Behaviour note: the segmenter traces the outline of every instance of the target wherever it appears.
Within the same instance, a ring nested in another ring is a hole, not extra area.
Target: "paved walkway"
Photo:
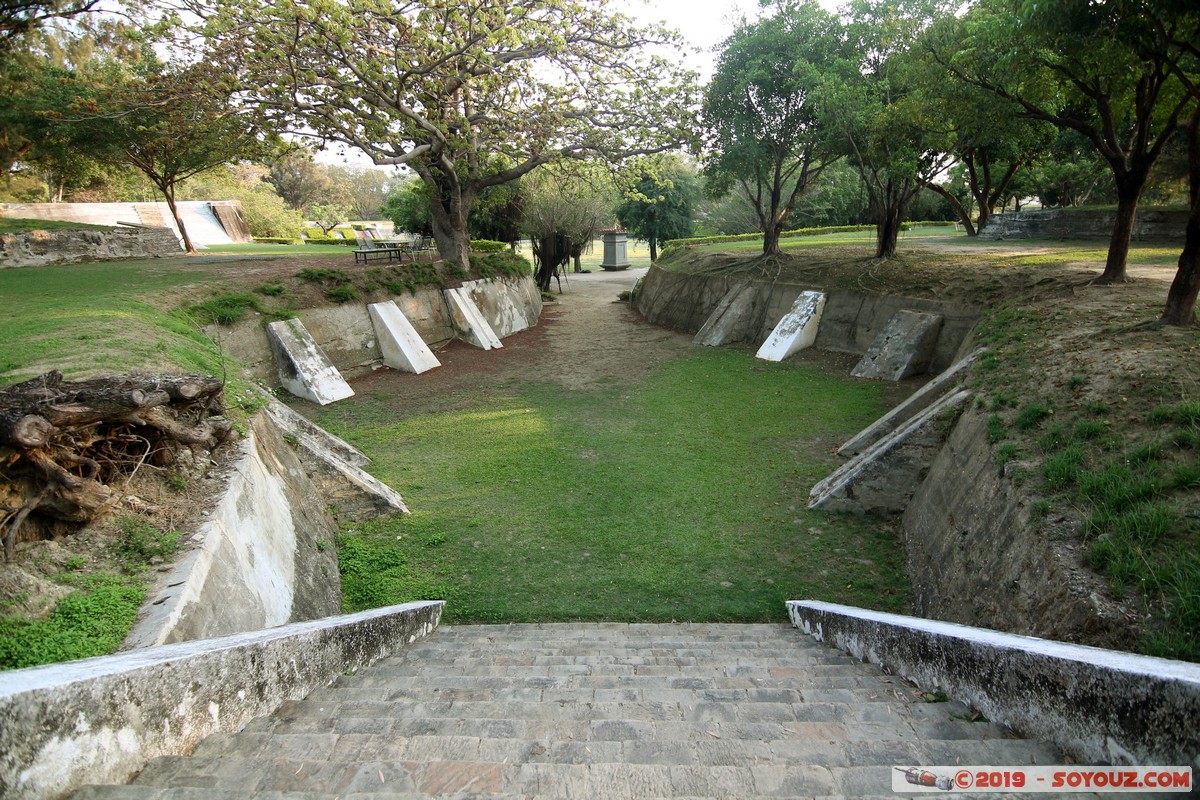
[[[444,627],[402,653],[251,723],[241,733],[208,737],[191,756],[154,760],[129,787],[87,787],[74,795],[78,800],[271,798],[277,800],[395,798],[609,798],[890,797],[893,767],[964,764],[1013,765],[1063,763],[1054,748],[1015,738],[954,702],[929,702],[915,687],[814,641],[785,625],[728,625],[550,624]]]

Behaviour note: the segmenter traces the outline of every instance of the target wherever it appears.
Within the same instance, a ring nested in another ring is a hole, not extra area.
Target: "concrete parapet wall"
[[[179,240],[171,230],[164,228],[114,228],[109,230],[90,229],[39,231],[0,234],[0,268],[39,266],[66,263],[161,257],[181,254],[183,250]]]
[[[272,712],[287,700],[298,700],[343,674],[367,666],[431,632],[438,624],[444,603],[432,600],[214,639],[148,648],[116,655],[0,673],[0,794],[8,800],[58,799],[84,784],[125,782],[152,757],[188,754],[202,738],[213,733],[237,731],[252,719]]]
[[[814,601],[789,601],[788,608],[793,624],[822,641],[904,676],[923,688],[943,690],[950,698],[975,706],[992,722],[1004,724],[1027,736],[1049,740],[1085,764],[1200,766],[1200,665],[1064,643]]]
[[[892,317],[901,310],[941,315],[944,319],[932,353],[929,369],[938,373],[956,361],[960,347],[977,320],[981,309],[964,303],[888,295],[872,295],[835,289],[823,290],[818,286],[763,282],[751,284],[744,292],[753,294],[753,300],[743,300],[744,321],[727,327],[723,340],[762,344],[804,290],[824,291],[827,297],[815,343],[816,348],[864,355]],[[738,281],[722,275],[699,275],[667,271],[655,266],[647,273],[637,299],[638,310],[653,324],[694,334],[700,330],[721,301]]]

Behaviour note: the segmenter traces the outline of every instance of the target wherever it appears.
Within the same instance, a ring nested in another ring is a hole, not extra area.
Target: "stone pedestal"
[[[626,270],[630,265],[627,254],[627,232],[618,230],[607,230],[602,232],[603,252],[602,269],[609,271]]]

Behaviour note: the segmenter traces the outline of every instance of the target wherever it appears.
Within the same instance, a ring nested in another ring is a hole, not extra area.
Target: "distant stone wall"
[[[1018,239],[1022,238],[1057,239],[1110,239],[1116,211],[1060,209],[1037,210],[993,215],[979,235],[979,239]],[[1169,211],[1154,209],[1140,209],[1136,217],[1132,237],[1136,241],[1183,241],[1187,211]]]
[[[177,237],[167,228],[135,228],[59,230],[0,234],[0,268],[36,266],[78,262],[161,257],[180,254],[184,251]]]

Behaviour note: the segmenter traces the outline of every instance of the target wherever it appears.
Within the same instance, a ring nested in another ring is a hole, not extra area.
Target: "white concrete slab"
[[[456,326],[462,334],[465,341],[482,349],[486,350],[502,348],[502,344],[466,289],[460,288],[444,290],[448,300]]]
[[[318,346],[299,319],[288,319],[267,324],[268,338],[275,356],[278,376],[282,385],[293,395],[324,405],[355,395],[353,391]]]
[[[805,291],[798,296],[791,309],[779,322],[757,352],[755,357],[769,361],[782,361],[790,355],[815,343],[821,317],[827,297],[823,292]]]
[[[693,339],[693,344],[708,346],[720,346],[730,341],[732,333],[739,323],[752,307],[756,292],[749,291],[751,283],[744,281],[733,285],[723,296]]]
[[[370,304],[368,309],[381,352],[383,363],[388,367],[418,374],[440,366],[440,362],[394,302],[389,300],[385,302]]]
[[[852,376],[898,381],[910,376],[923,373],[927,369],[943,323],[943,316],[907,310],[900,310],[889,320],[863,357],[851,372]]]

